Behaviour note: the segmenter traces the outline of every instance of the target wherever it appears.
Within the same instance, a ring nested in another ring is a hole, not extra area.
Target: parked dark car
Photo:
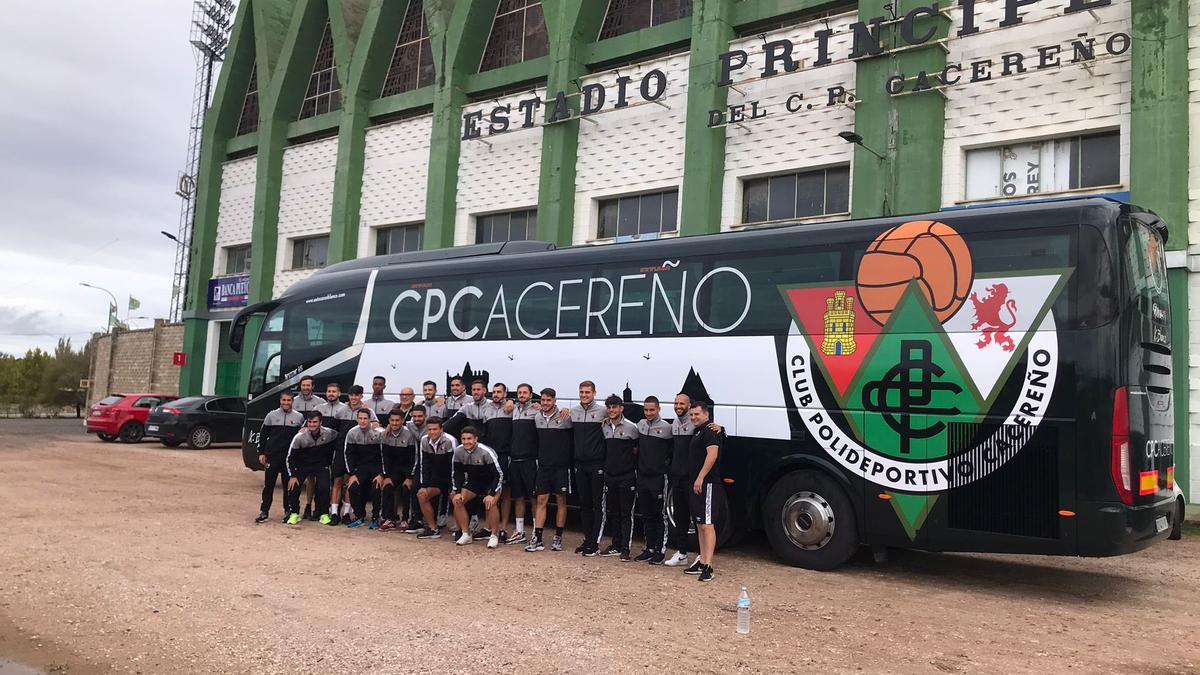
[[[146,429],[146,436],[157,438],[167,447],[176,447],[186,442],[192,449],[205,449],[216,443],[241,442],[245,413],[245,401],[236,397],[200,396],[182,398],[154,408],[149,414]]]
[[[90,410],[85,425],[87,432],[96,434],[102,441],[110,442],[117,439],[127,443],[135,443],[142,440],[148,415],[152,408],[176,399],[177,395],[141,393],[135,394],[113,394],[96,403]]]

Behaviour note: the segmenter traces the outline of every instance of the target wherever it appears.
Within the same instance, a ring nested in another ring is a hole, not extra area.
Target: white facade
[[[276,296],[283,293],[288,287],[311,274],[313,269],[293,270],[292,245],[294,240],[306,236],[328,234],[330,230],[338,140],[334,137],[289,147],[284,152],[281,191],[279,208],[276,265],[273,292]]]
[[[581,85],[602,84],[607,92],[604,108],[579,122],[578,148],[576,168],[575,222],[572,243],[581,244],[598,240],[598,203],[602,199],[675,188],[680,190],[680,204],[686,197],[682,192],[689,56],[681,54],[662,59],[626,66],[581,79]],[[655,102],[643,101],[638,90],[646,73],[657,68],[666,75],[667,91]],[[629,77],[627,107],[616,108],[617,80],[620,76]]]
[[[250,244],[252,236],[257,164],[257,156],[252,156],[227,162],[222,167],[221,193],[219,200],[215,255],[212,275],[216,277],[225,275],[226,265],[226,251],[228,247]]]
[[[478,216],[490,213],[537,208],[542,144],[542,129],[540,125],[519,129],[523,116],[518,110],[519,101],[537,96],[544,99],[546,92],[542,89],[466,105],[463,114],[482,110],[484,117],[481,127],[487,127],[489,114],[496,106],[511,105],[510,131],[493,135],[483,134],[480,138],[461,142],[457,188],[457,207],[455,221],[454,245],[475,244],[475,221]],[[540,121],[543,113],[539,110],[535,118]]]
[[[1130,3],[1118,3],[1089,12],[1063,15],[1061,6],[1043,2],[1023,9],[1024,24],[949,41],[948,62],[964,64],[964,83],[946,89],[945,138],[943,153],[943,206],[954,206],[965,201],[966,152],[974,149],[1110,130],[1120,130],[1120,184],[1078,191],[1082,194],[1128,191],[1131,69],[1129,52],[1114,58],[1103,52],[1104,39],[1112,33],[1131,31]],[[1097,59],[1086,66],[1070,63],[1072,52],[1069,41],[1084,31],[1097,39]],[[1059,57],[1063,65],[1036,71],[1033,46],[1065,45]],[[994,26],[1004,19],[1004,2],[993,1],[977,3],[978,26]],[[1028,72],[1004,77],[1000,56],[1011,51],[1026,55]],[[993,58],[993,82],[966,83],[970,78],[970,62]]]
[[[425,215],[432,115],[423,116],[373,127],[367,130],[358,241],[358,253],[359,257],[374,255],[378,231],[381,227],[423,222]]]
[[[811,21],[765,34],[765,40],[756,35],[734,41],[729,48],[747,51],[749,64],[762,64],[764,42],[785,39],[798,45],[797,54],[804,54],[797,71],[762,79],[751,76],[734,77],[735,82],[728,92],[728,105],[747,105],[746,116],[750,115],[749,102],[756,101],[768,114],[763,118],[725,126],[727,134],[722,202],[721,229],[727,231],[743,222],[743,183],[747,179],[776,174],[850,165],[854,147],[837,136],[840,131],[854,130],[854,111],[849,104],[828,105],[827,89],[838,85],[853,95],[855,88],[856,65],[846,57],[853,41],[848,26],[857,20],[857,14],[853,12],[829,18],[829,28],[835,32],[830,41],[831,53],[839,56],[833,63],[816,68],[812,66],[812,35],[825,27],[825,21]],[[803,101],[793,99],[792,106],[801,106],[797,112],[788,113],[789,98],[798,93],[805,95]]]

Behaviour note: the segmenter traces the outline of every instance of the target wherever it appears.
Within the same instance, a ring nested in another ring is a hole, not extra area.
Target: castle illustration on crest
[[[855,337],[855,315],[853,307],[854,298],[847,297],[846,292],[842,290],[836,290],[833,297],[825,298],[826,310],[823,316],[824,330],[824,336],[821,345],[821,352],[828,356],[839,356],[853,354],[857,348]]]

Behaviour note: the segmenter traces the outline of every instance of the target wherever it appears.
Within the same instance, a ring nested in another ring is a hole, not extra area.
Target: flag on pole
[[[140,301],[132,296],[129,296],[128,307],[128,311],[132,312],[140,308]]]
[[[108,318],[108,327],[112,329],[120,327],[120,324],[117,313],[117,305],[114,303],[110,303]]]

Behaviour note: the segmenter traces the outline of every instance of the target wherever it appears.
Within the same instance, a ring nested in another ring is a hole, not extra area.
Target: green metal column
[[[347,77],[343,79],[343,111],[339,127],[338,155],[334,186],[329,252],[329,264],[355,258],[357,254],[367,129],[370,125],[369,106],[379,96],[390,62],[395,41],[408,6],[408,0],[371,0],[357,42],[345,28],[334,31],[335,42],[355,42],[346,67]],[[345,21],[334,21],[333,26],[344,25]]]
[[[1189,129],[1188,90],[1188,4],[1186,0],[1131,0],[1133,48],[1131,81],[1130,180],[1131,200],[1158,213],[1170,226],[1169,250],[1186,251],[1188,244]],[[1198,496],[1189,492],[1190,440],[1189,415],[1189,319],[1188,272],[1182,268],[1169,272],[1172,308],[1173,377],[1175,428],[1175,476],[1194,503]]]
[[[207,287],[213,271],[223,164],[227,141],[235,134],[246,90],[256,62],[255,33],[249,3],[244,3],[238,10],[226,55],[226,63],[220,74],[202,134],[199,171],[196,180],[196,205],[189,257],[188,294],[185,300],[183,351],[187,356],[187,364],[181,368],[179,390],[182,396],[201,394],[206,359],[208,320],[188,315],[207,310]]]
[[[935,43],[919,48],[908,48],[899,53],[863,58],[857,62],[855,89],[859,100],[855,108],[855,130],[864,140],[865,145],[884,156],[882,160],[863,147],[857,147],[854,152],[851,206],[853,217],[858,218],[939,210],[941,203],[945,100],[937,90],[892,96],[886,92],[887,79],[899,75],[914,77],[922,70],[939,74],[945,65],[945,52]],[[946,37],[950,22],[942,16],[932,17],[921,16],[914,20],[915,33],[919,34],[931,27],[937,28],[934,40]],[[864,19],[887,16],[886,0],[859,0],[859,18]],[[897,25],[881,28],[882,41],[885,51],[902,47]],[[949,0],[940,0],[940,7],[949,6]]]
[[[469,2],[446,0],[429,0],[426,4],[426,16],[437,75],[433,95],[433,113],[424,234],[424,247],[429,249],[453,246],[457,194],[457,183],[462,131],[462,107],[468,101],[463,81],[477,71],[499,0],[474,0]]]
[[[684,173],[681,196],[679,232],[684,235],[714,233],[720,229],[726,138],[726,128],[708,128],[709,110],[723,110],[727,104],[728,88],[716,86],[720,76],[719,55],[727,50],[734,35],[732,23],[734,0],[697,0],[693,6],[691,47],[690,51],[685,138]]]
[[[298,0],[287,31],[278,63],[263,97],[260,92],[261,112],[252,241],[258,243],[252,259],[249,283],[249,300],[251,304],[272,299],[278,243],[278,225],[284,153],[288,143],[288,127],[296,118],[308,84],[325,24],[328,19],[328,8],[325,0]],[[262,321],[257,317],[248,322],[243,350],[242,390],[248,385],[257,335]]]
[[[539,188],[537,238],[567,246],[573,242],[576,166],[580,120],[576,117],[580,104],[578,95],[568,99],[572,117],[543,127],[542,150]],[[556,2],[543,4],[549,40],[549,69],[547,81],[547,98],[561,91],[571,95],[580,92],[579,80],[587,73],[584,54],[587,45],[595,40],[603,21],[607,4],[602,2],[581,3]],[[547,106],[546,115],[550,117],[553,107]]]

